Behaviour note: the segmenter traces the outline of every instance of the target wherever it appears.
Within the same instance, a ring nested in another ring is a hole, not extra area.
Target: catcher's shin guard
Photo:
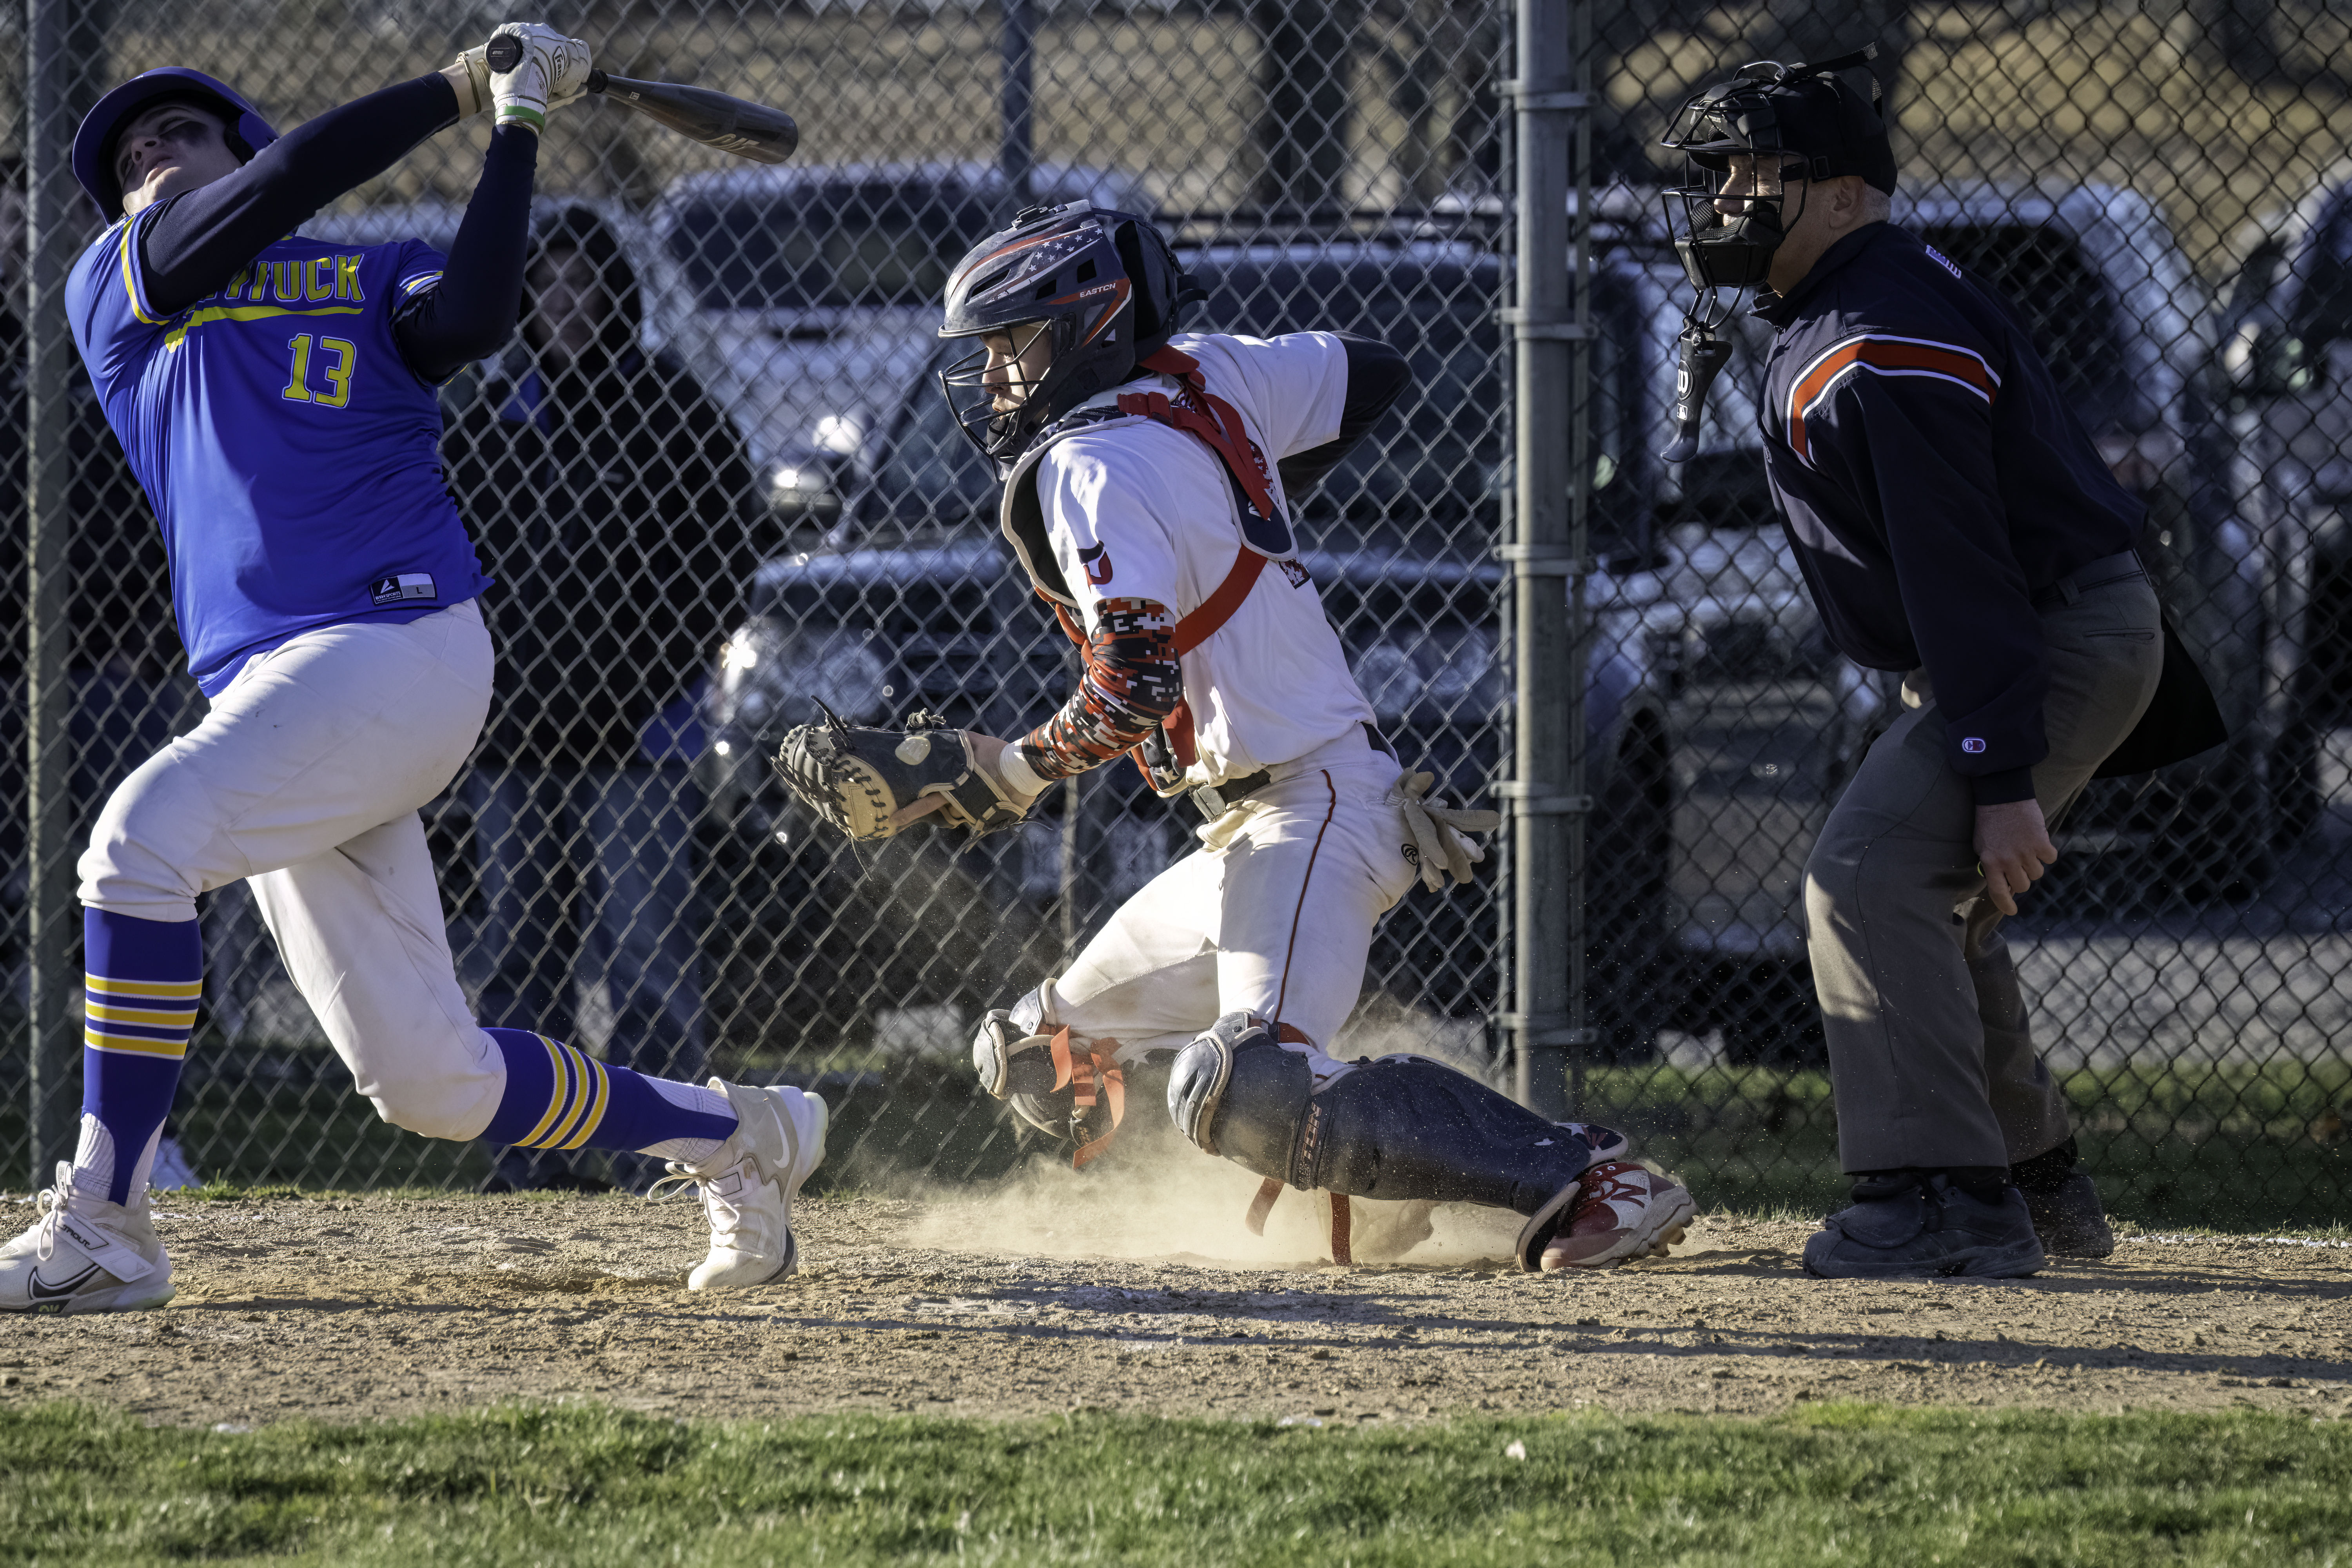
[[[1578,1181],[1593,1156],[1576,1131],[1545,1120],[1465,1075],[1427,1058],[1394,1055],[1364,1064],[1313,1093],[1307,1059],[1280,1047],[1275,1028],[1239,1012],[1226,1016],[1179,1054],[1169,1088],[1170,1110],[1180,1131],[1197,1146],[1301,1190],[1319,1189],[1367,1199],[1464,1201],[1533,1215]]]

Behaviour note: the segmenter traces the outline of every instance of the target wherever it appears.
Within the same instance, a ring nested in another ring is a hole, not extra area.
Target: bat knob
[[[520,63],[522,53],[521,40],[512,34],[501,34],[489,40],[485,49],[485,59],[490,70],[498,75],[511,72]]]

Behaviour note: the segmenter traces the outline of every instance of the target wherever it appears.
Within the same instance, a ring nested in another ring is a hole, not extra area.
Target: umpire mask
[[[1695,289],[1748,289],[1765,284],[1773,257],[1796,214],[1787,207],[1793,186],[1800,207],[1807,184],[1854,174],[1891,195],[1896,173],[1874,80],[1868,99],[1837,74],[1864,66],[1876,53],[1874,44],[1857,53],[1817,65],[1759,61],[1741,67],[1733,79],[1712,86],[1682,105],[1661,144],[1685,153],[1691,178],[1663,195],[1677,254]]]

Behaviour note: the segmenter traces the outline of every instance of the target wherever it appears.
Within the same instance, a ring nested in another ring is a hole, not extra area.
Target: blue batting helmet
[[[83,119],[72,144],[71,163],[77,179],[110,221],[121,214],[122,193],[111,165],[110,148],[121,125],[149,105],[168,99],[186,99],[205,104],[226,120],[228,146],[246,161],[277,139],[278,133],[252,104],[227,84],[190,68],[166,67],[143,72],[106,93]]]

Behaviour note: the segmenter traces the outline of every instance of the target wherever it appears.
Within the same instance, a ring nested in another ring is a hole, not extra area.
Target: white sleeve
[[[1035,479],[1052,548],[1066,585],[1080,603],[1089,630],[1098,619],[1100,603],[1110,598],[1154,600],[1178,615],[1180,573],[1173,545],[1136,465],[1105,441],[1098,443],[1079,436],[1059,443],[1040,460]]]
[[[1210,387],[1233,399],[1271,458],[1278,458],[1327,444],[1339,437],[1347,388],[1347,357],[1342,342],[1336,334],[1316,331],[1286,334],[1270,340],[1221,335],[1188,350],[1206,361],[1213,352],[1220,363],[1204,365]]]

